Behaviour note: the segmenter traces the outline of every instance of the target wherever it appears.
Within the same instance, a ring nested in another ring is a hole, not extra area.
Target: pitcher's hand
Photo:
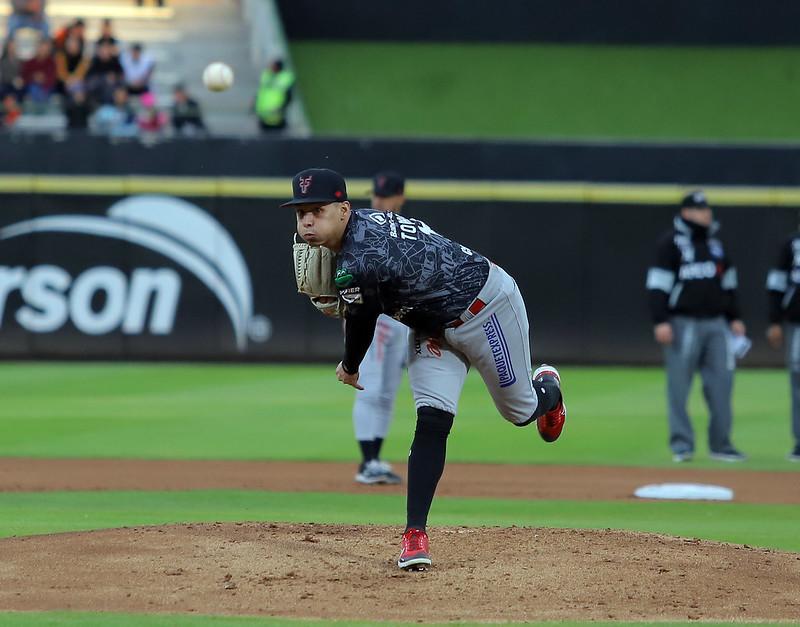
[[[350,374],[345,371],[341,361],[337,366],[336,371],[337,379],[344,384],[349,385],[353,387],[358,390],[364,390],[363,386],[358,383],[359,373]]]

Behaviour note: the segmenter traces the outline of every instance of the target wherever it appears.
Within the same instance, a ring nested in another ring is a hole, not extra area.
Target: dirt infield
[[[249,615],[401,621],[666,620],[773,621],[800,620],[800,554],[626,531],[519,528],[433,528],[431,535],[434,568],[424,573],[402,573],[393,562],[399,550],[398,528],[312,524],[218,523],[117,529],[0,539],[0,610],[68,610]],[[404,487],[367,487],[354,484],[352,465],[270,462],[4,459],[0,459],[0,492],[63,490],[143,490],[232,489],[400,493]],[[448,496],[532,499],[631,499],[634,487],[647,483],[692,481],[732,487],[739,503],[800,503],[799,473],[674,469],[450,464],[438,492]]]
[[[283,491],[361,493],[378,490],[384,493],[404,493],[404,487],[375,486],[367,487],[353,483],[354,465],[338,463],[207,461],[173,461],[0,458],[0,492],[71,490],[180,490],[203,489],[253,489]],[[738,502],[800,504],[800,473],[697,469],[691,467],[663,468],[459,464],[449,462],[437,492],[438,496],[532,499],[612,500],[633,498],[635,488],[645,484],[668,482],[693,482],[720,485],[734,490],[734,500]],[[397,471],[405,477],[405,469],[399,466]]]
[[[612,620],[787,620],[800,618],[800,555],[643,533],[523,528],[436,528],[431,535],[435,568],[425,573],[401,573],[391,558],[398,548],[398,530],[381,527],[244,523],[236,524],[203,524],[109,530],[1,540],[0,609],[37,610],[59,609],[137,612],[181,612],[377,620],[433,621]]]

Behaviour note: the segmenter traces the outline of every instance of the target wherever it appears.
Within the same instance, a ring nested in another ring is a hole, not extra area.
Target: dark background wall
[[[800,35],[795,25],[800,21],[800,4],[791,0],[562,0],[497,0],[491,3],[470,1],[445,0],[434,2],[426,0],[343,0],[278,0],[286,32],[293,39],[395,40],[399,41],[542,42],[608,44],[786,45],[799,43]]]
[[[666,206],[519,203],[443,202],[410,202],[407,214],[424,220],[437,230],[489,256],[515,276],[528,305],[535,359],[579,363],[653,363],[661,358],[652,340],[643,285],[657,235],[670,225],[675,208]],[[253,314],[267,317],[273,334],[268,341],[248,341],[244,352],[237,349],[230,320],[210,290],[179,264],[140,245],[94,236],[70,233],[41,233],[0,241],[0,269],[50,265],[65,269],[73,279],[90,268],[118,267],[129,279],[134,268],[171,268],[181,277],[182,285],[174,328],[167,336],[122,333],[119,327],[98,336],[79,332],[70,318],[54,333],[25,332],[15,318],[26,302],[19,288],[7,294],[0,330],[0,355],[5,357],[188,358],[260,360],[334,360],[342,349],[339,323],[320,316],[294,288],[289,244],[294,225],[292,212],[274,209],[279,199],[189,198],[190,202],[211,214],[232,235],[251,274],[254,301]],[[784,208],[726,207],[716,212],[724,225],[723,237],[739,267],[744,319],[756,344],[747,362],[752,365],[779,365],[781,356],[768,348],[762,338],[766,328],[764,278],[780,241],[796,226],[796,211]],[[0,228],[34,217],[59,214],[102,216],[118,198],[74,195],[3,195]],[[103,293],[94,295],[93,307],[100,312],[105,305]],[[70,287],[63,291],[63,301],[69,302]]]
[[[112,144],[99,137],[70,138],[70,142],[54,142],[43,136],[0,137],[0,174],[155,175],[209,177],[238,177],[291,176],[303,168],[314,166],[335,168],[349,177],[371,177],[378,169],[396,169],[410,178],[426,179],[606,182],[793,186],[800,183],[800,146],[787,145],[775,146],[577,142],[503,142],[349,139],[287,139],[253,140],[221,139],[170,141],[153,147],[134,142]]]
[[[19,142],[0,137],[0,174],[67,175],[115,176],[127,180],[146,175],[199,177],[212,182],[224,177],[279,177],[290,190],[290,176],[304,167],[327,164],[349,176],[367,177],[380,168],[393,167],[415,178],[613,182],[617,184],[655,182],[738,184],[794,187],[800,182],[800,150],[792,148],[567,144],[311,140],[171,142],[154,149],[133,142],[114,145],[93,138],[57,144],[37,138]],[[174,327],[168,335],[125,333],[118,327],[97,336],[80,332],[70,317],[54,332],[24,331],[16,316],[29,299],[18,287],[6,290],[0,322],[0,357],[188,358],[254,360],[328,360],[337,358],[342,345],[339,324],[321,316],[294,289],[289,242],[294,229],[293,214],[277,207],[284,195],[272,198],[239,197],[229,190],[218,195],[190,196],[185,199],[220,223],[238,248],[251,276],[254,317],[270,324],[270,339],[249,338],[242,351],[237,347],[229,318],[213,292],[180,264],[139,244],[76,233],[40,233],[0,240],[0,273],[17,267],[26,272],[37,266],[56,266],[68,273],[73,283],[52,297],[69,305],[74,279],[93,267],[119,268],[129,285],[134,268],[168,269],[180,276],[181,286]],[[652,340],[643,285],[657,236],[670,226],[676,206],[636,202],[635,197],[624,204],[580,202],[500,202],[411,200],[406,211],[454,239],[484,253],[515,276],[528,304],[536,359],[586,363],[654,363],[661,357]],[[797,206],[758,206],[740,198],[739,204],[717,207],[724,240],[739,268],[744,317],[756,346],[746,362],[753,365],[780,365],[783,356],[769,349],[762,338],[766,327],[765,276],[781,242],[797,225]],[[102,190],[76,189],[69,193],[12,193],[0,177],[0,228],[36,217],[64,214],[103,217],[120,196],[102,195]],[[92,296],[93,309],[102,312],[106,298],[101,290]],[[147,189],[147,179],[138,179],[138,194]],[[353,197],[363,198],[366,190],[350,189]]]

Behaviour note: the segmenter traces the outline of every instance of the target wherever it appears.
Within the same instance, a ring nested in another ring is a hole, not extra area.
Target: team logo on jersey
[[[510,352],[503,331],[495,314],[492,314],[487,322],[482,327],[486,336],[492,355],[498,375],[499,383],[501,388],[509,387],[516,382],[516,378],[511,361]]]
[[[722,270],[721,266],[712,261],[707,261],[684,264],[681,265],[679,271],[679,280],[683,281],[711,279],[720,274]]]
[[[312,174],[304,178],[300,177],[298,184],[300,188],[303,195],[307,194],[310,185],[312,181]]]
[[[723,258],[724,254],[722,245],[720,241],[715,239],[709,240],[709,251],[711,255],[716,258]]]
[[[352,282],[354,278],[346,269],[340,268],[336,273],[334,280],[335,283],[338,288],[341,289],[348,287]]]

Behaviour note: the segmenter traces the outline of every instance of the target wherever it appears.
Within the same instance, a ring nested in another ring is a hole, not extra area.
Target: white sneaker
[[[402,478],[398,474],[394,473],[393,469],[390,463],[383,460],[376,460],[384,474],[387,479],[386,484],[398,484],[402,483]]]
[[[355,481],[367,485],[373,485],[380,484],[389,485],[401,483],[401,478],[391,471],[391,467],[388,463],[377,460],[370,460],[359,471],[355,476]]]

